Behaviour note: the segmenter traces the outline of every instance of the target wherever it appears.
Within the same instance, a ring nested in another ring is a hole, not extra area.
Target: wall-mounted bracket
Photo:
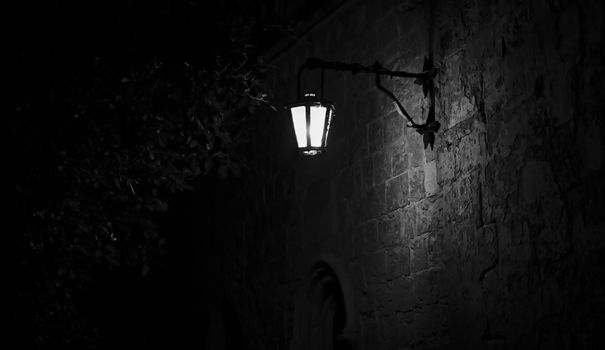
[[[429,145],[433,148],[435,136],[440,127],[440,123],[435,120],[434,106],[433,79],[439,71],[434,67],[431,60],[425,57],[423,67],[423,71],[418,73],[413,73],[402,71],[395,71],[386,69],[378,62],[367,67],[357,63],[347,63],[330,61],[326,61],[311,57],[300,68],[298,74],[298,94],[300,97],[301,79],[301,75],[304,69],[322,69],[322,91],[321,95],[323,96],[323,71],[326,69],[338,71],[348,71],[354,74],[361,73],[371,73],[376,75],[376,87],[392,99],[397,106],[399,114],[403,117],[407,119],[407,126],[415,129],[419,134],[423,135],[423,139],[425,148]],[[380,84],[380,76],[385,76],[403,78],[415,78],[414,83],[422,86],[424,96],[431,95],[431,102],[426,122],[423,124],[419,124],[414,121],[394,94]]]

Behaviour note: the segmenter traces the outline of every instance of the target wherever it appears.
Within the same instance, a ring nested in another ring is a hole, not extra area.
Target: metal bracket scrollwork
[[[347,63],[321,60],[316,58],[309,58],[301,67],[298,74],[298,92],[300,96],[301,73],[305,69],[323,69],[322,70],[328,69],[338,71],[350,71],[353,75],[361,72],[375,74],[376,78],[375,82],[377,88],[391,98],[397,106],[398,113],[407,120],[407,126],[415,129],[419,134],[423,135],[423,141],[425,149],[430,145],[433,150],[435,135],[440,129],[440,124],[435,118],[435,103],[434,84],[433,79],[439,71],[434,67],[431,60],[425,57],[422,73],[413,73],[402,71],[395,71],[386,69],[378,62],[366,67],[357,63]],[[414,83],[422,86],[424,97],[430,96],[430,102],[428,114],[425,123],[421,124],[415,122],[394,94],[382,85],[380,80],[381,76],[385,76],[401,78],[415,78]]]

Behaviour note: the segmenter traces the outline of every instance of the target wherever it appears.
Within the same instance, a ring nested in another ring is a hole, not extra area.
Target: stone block
[[[449,123],[448,127],[451,128],[463,121],[471,117],[476,111],[475,100],[474,96],[466,97],[468,96],[458,96],[451,99],[448,112],[447,112],[450,117]]]
[[[437,169],[437,178],[438,184],[442,185],[447,182],[451,181],[455,177],[456,163],[456,157],[450,142],[445,141],[445,145],[440,151],[438,155],[438,160],[436,165]]]
[[[401,243],[401,210],[398,210],[387,214],[381,217],[377,221],[377,227],[378,237],[379,243],[381,247],[392,247]]]
[[[396,38],[391,38],[390,38],[384,42],[385,46],[380,46],[378,51],[375,54],[375,59],[380,62],[384,64],[389,69],[394,69],[391,62],[400,56],[402,51],[402,42]]]
[[[412,310],[417,302],[415,296],[412,280],[410,277],[402,277],[395,279],[392,283],[392,291],[393,297],[391,306],[394,311],[400,311],[404,312]]]
[[[364,79],[360,79],[360,77],[357,77],[353,82],[357,86],[353,89],[358,90],[356,99],[352,99],[354,102],[356,110],[356,127],[364,127],[374,120],[378,117],[376,101],[377,96],[375,91],[362,92],[369,87],[368,80]],[[381,134],[380,126],[376,124],[374,131]],[[382,142],[382,137],[380,134],[380,141]],[[379,140],[374,140],[371,142],[378,142]],[[378,147],[378,144],[374,145]]]
[[[384,183],[385,180],[390,177],[391,170],[390,163],[390,155],[387,154],[389,153],[384,151],[380,151],[373,154],[372,158],[372,162],[374,182],[376,184]]]
[[[368,147],[370,154],[380,150],[384,147],[384,125],[382,119],[379,119],[369,124],[368,129]]]
[[[476,236],[475,243],[476,245],[477,259],[473,261],[477,264],[478,273],[475,277],[479,280],[483,280],[486,274],[495,267],[498,260],[498,239],[496,225],[492,224],[481,228],[476,231]]]
[[[388,1],[375,1],[381,6],[380,11],[380,17],[377,22],[378,32],[378,43],[379,47],[384,47],[394,40],[399,39],[398,30],[398,24],[401,18],[397,13],[392,12],[388,13],[392,8]]]
[[[439,189],[439,185],[437,181],[437,172],[436,163],[438,163],[434,160],[424,164],[424,185],[425,191],[427,196],[432,196],[438,193]]]
[[[378,236],[378,230],[377,221],[372,219],[360,225],[361,229],[360,229],[363,240],[363,251],[368,253],[378,251],[381,245]]]
[[[447,251],[444,246],[444,238],[446,231],[444,230],[440,230],[429,234],[428,239],[428,258],[430,267],[441,267],[445,265],[449,258],[447,254]]]
[[[415,217],[416,217],[414,230],[415,234],[414,238],[437,228],[440,214],[437,207],[437,201],[427,199],[420,202],[414,207],[415,211]]]
[[[564,210],[562,201],[550,199],[543,201],[544,222],[542,225],[534,224],[531,234],[532,240],[535,245],[532,250],[533,256],[542,262],[549,262],[556,261],[562,257],[570,251],[572,243],[566,229],[568,225],[568,220]],[[602,205],[598,211],[602,214],[603,209]]]
[[[361,172],[362,178],[362,183],[363,187],[367,189],[372,187],[374,183],[374,177],[373,158],[369,156],[363,158],[360,163]]]
[[[416,335],[415,328],[413,324],[414,321],[412,312],[395,312],[395,318],[393,321],[393,327],[397,332],[394,336],[393,340],[395,341],[397,345],[394,349],[409,350],[415,349],[420,339]]]
[[[380,251],[374,253],[366,254],[363,259],[363,266],[365,274],[366,285],[374,285],[380,283],[384,283],[386,280],[385,276],[386,274],[386,256],[384,251]]]
[[[355,296],[358,301],[357,306],[358,304],[358,310],[360,314],[364,317],[374,317],[374,312],[375,310],[373,297],[372,293],[368,293],[358,290]]]
[[[417,304],[433,304],[443,297],[447,295],[448,292],[444,284],[445,278],[446,278],[444,270],[440,269],[430,269],[417,273],[411,278],[412,282],[413,293],[415,296]]]
[[[416,223],[417,217],[416,212],[414,208],[410,206],[402,209],[402,245],[409,246],[411,240],[415,237],[416,233]]]
[[[377,317],[380,318],[391,313],[390,306],[392,295],[391,288],[388,283],[380,283],[372,286],[370,289],[371,290],[374,303],[374,307]]]
[[[488,59],[485,62],[486,67],[486,71],[483,75],[484,79],[484,110],[488,115],[492,115],[501,110],[503,106],[508,98],[506,88],[504,82],[505,81],[503,73],[501,69],[501,60],[497,58]]]
[[[409,168],[421,167],[424,163],[424,147],[422,139],[422,136],[415,132],[409,133],[406,139],[406,150],[409,155]]]
[[[365,229],[363,225],[358,224],[353,226],[350,230],[341,230],[340,235],[344,236],[344,240],[348,238],[350,242],[350,246],[349,251],[346,256],[348,260],[356,259],[362,255],[366,246],[365,239]]]
[[[369,189],[366,193],[366,197],[367,199],[366,204],[367,214],[371,217],[376,217],[384,213],[385,209],[385,184],[379,184]]]
[[[416,337],[427,344],[428,349],[445,349],[449,348],[448,344],[443,344],[443,339],[448,331],[448,318],[446,305],[439,303],[435,303],[428,305],[424,305],[413,314],[413,321],[412,325],[416,333]]]
[[[466,176],[459,178],[448,188],[444,188],[443,192],[445,214],[457,219],[470,218],[479,218],[482,214],[477,210],[480,206],[479,199],[479,185],[478,178],[475,174],[474,176]]]
[[[416,273],[425,270],[429,267],[428,262],[428,236],[422,236],[416,238],[412,240],[411,245],[411,272]]]
[[[378,329],[378,324],[374,321],[367,320],[366,322],[362,321],[362,343],[364,349],[376,349],[380,348],[378,344],[380,341]]]
[[[522,170],[521,175],[520,191],[522,195],[522,199],[527,203],[533,203],[539,201],[548,192],[552,192],[549,187],[552,177],[549,163],[538,161],[532,159],[532,160],[527,161]]]
[[[467,172],[476,168],[484,162],[485,156],[485,140],[484,133],[467,129],[466,132],[468,134],[461,138],[457,145],[456,156],[456,168],[463,172]]]
[[[407,349],[409,348],[402,348],[402,345],[407,339],[406,327],[409,326],[397,319],[397,314],[394,314],[389,317],[381,320],[381,327],[383,334],[384,340],[382,345],[384,350]]]
[[[410,250],[408,247],[400,246],[396,246],[386,251],[386,280],[390,281],[398,279],[404,276],[409,276],[410,272]]]
[[[386,205],[388,212],[404,206],[409,203],[408,196],[408,177],[406,173],[404,173],[386,182]]]
[[[384,122],[385,142],[388,145],[393,143],[402,141],[405,131],[405,124],[403,118],[395,111],[391,111],[385,118]]]
[[[348,230],[352,229],[356,225],[356,220],[352,200],[348,199],[345,197],[339,197],[338,204],[339,208],[338,225],[339,229],[344,230]]]
[[[347,268],[351,273],[352,284],[357,296],[360,293],[364,293],[367,289],[365,273],[365,269],[363,265],[365,261],[361,256],[360,259],[352,260],[347,263]],[[304,273],[308,273],[308,269],[307,271]]]
[[[346,167],[340,171],[339,178],[342,180],[337,183],[338,194],[342,198],[346,198],[353,194],[354,190],[354,184],[353,167]]]
[[[363,156],[367,154],[365,133],[362,132],[361,129],[354,129],[347,133],[347,130],[342,132],[352,135],[343,141],[345,145],[343,152],[343,158],[342,160],[346,166],[347,165],[354,163],[360,159]],[[331,133],[330,140],[332,140],[332,135]],[[332,144],[330,141],[329,148]]]
[[[409,177],[409,199],[412,203],[420,200],[424,198],[425,194],[424,181],[424,170],[421,168],[416,168],[408,171]]]
[[[408,167],[408,155],[405,150],[404,147],[396,145],[396,146],[392,147],[390,152],[391,162],[391,176],[395,177],[401,174],[406,171],[407,171]]]

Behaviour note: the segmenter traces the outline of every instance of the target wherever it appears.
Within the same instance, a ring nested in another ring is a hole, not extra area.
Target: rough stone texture
[[[292,101],[297,68],[309,55],[369,65],[379,58],[386,66],[411,71],[421,71],[423,57],[431,52],[441,71],[435,79],[436,115],[442,126],[433,151],[423,149],[421,136],[406,127],[386,97],[376,92],[371,76],[345,73],[330,74],[325,93],[338,106],[327,155],[311,159],[293,156],[294,138],[286,115],[281,113],[266,134],[273,143],[263,151],[279,160],[267,165],[270,174],[288,174],[266,181],[271,195],[250,208],[245,230],[243,247],[234,248],[246,276],[233,294],[251,326],[248,336],[257,348],[286,348],[291,340],[295,306],[295,297],[314,258],[328,252],[346,264],[354,300],[350,338],[354,349],[516,349],[591,348],[600,343],[605,311],[605,198],[603,151],[605,96],[605,5],[600,1],[435,1],[352,1],[271,62],[277,69],[273,83],[277,101]],[[385,79],[384,84],[394,91],[411,114],[419,120],[425,117],[429,101],[411,80]],[[259,219],[267,208],[281,208]]]

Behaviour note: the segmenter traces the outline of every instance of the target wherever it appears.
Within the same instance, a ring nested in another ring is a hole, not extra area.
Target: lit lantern
[[[326,149],[329,130],[331,121],[334,116],[335,109],[332,103],[317,98],[314,93],[306,93],[302,101],[291,104],[287,107],[290,111],[299,150],[305,155],[315,155],[320,154]]]

